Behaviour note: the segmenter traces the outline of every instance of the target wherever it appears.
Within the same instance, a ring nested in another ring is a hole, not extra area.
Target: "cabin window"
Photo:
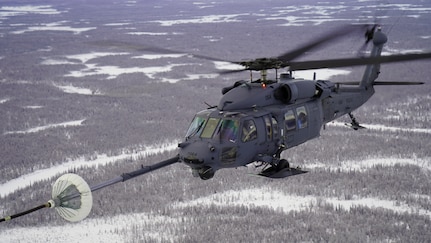
[[[201,135],[202,138],[212,138],[215,131],[219,123],[220,119],[221,118],[209,118]]]
[[[308,119],[307,112],[305,106],[301,106],[296,109],[297,117],[297,124],[299,129],[306,128],[308,125]]]
[[[242,132],[242,141],[244,142],[248,142],[253,140],[257,138],[257,131],[255,123],[253,120],[246,120],[243,125]]]
[[[296,128],[296,121],[295,116],[293,110],[288,110],[285,114],[285,127],[287,131],[295,130]]]

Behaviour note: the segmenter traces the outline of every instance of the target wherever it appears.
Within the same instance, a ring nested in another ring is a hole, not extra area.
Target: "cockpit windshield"
[[[209,118],[207,123],[201,135],[202,138],[212,138],[213,136],[214,132],[218,126],[220,119],[221,118]]]
[[[204,115],[197,115],[192,122],[188,130],[186,135],[186,139],[189,139],[193,137],[198,136],[205,139],[209,139],[213,138],[214,139],[218,138],[221,142],[225,141],[226,142],[236,142],[238,138],[240,124],[239,120],[233,119],[224,119],[216,117],[211,117],[207,118],[205,113]]]
[[[188,130],[186,135],[186,139],[188,139],[197,135],[199,136],[206,122],[206,118],[200,116],[196,116],[192,122]]]

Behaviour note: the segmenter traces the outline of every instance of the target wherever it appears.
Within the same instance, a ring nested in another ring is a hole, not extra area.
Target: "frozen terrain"
[[[239,80],[249,80],[248,71],[223,76],[220,71],[242,69],[237,65],[217,60],[244,61],[254,58],[278,56],[343,24],[381,23],[389,39],[383,51],[384,55],[430,51],[431,41],[431,5],[426,1],[347,1],[334,4],[328,1],[247,1],[117,1],[63,2],[40,0],[0,4],[0,137],[0,217],[26,210],[49,200],[52,184],[59,175],[71,172],[79,174],[92,185],[174,156],[177,147],[195,113],[219,102],[221,89]],[[427,242],[431,237],[431,126],[431,84],[430,61],[416,61],[407,63],[382,65],[379,81],[422,81],[425,85],[394,87],[386,86],[376,87],[376,94],[353,114],[366,129],[354,131],[344,125],[351,122],[347,116],[326,125],[319,137],[281,154],[293,164],[310,172],[289,179],[272,180],[255,176],[261,170],[253,164],[247,167],[219,171],[212,180],[204,181],[193,177],[187,166],[180,164],[98,191],[93,196],[93,209],[88,218],[75,224],[65,222],[49,208],[0,225],[1,242],[311,242]],[[363,34],[350,35],[322,48],[308,52],[301,60],[312,60],[356,56],[363,43]],[[316,71],[316,78],[338,82],[361,80],[364,68],[359,67],[295,72],[295,78],[312,79]],[[198,56],[209,56],[215,59],[205,60]],[[275,72],[270,72],[267,77],[274,78]]]

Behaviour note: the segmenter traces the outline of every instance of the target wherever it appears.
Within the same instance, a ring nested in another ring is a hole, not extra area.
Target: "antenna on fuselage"
[[[261,81],[262,82],[266,82],[267,80],[267,70],[265,69],[261,70],[260,69]]]

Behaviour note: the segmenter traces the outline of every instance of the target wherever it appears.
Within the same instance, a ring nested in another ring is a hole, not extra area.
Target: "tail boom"
[[[369,89],[367,88],[373,87],[374,81],[378,78],[380,71],[380,63],[375,63],[377,64],[373,64],[367,65],[367,66],[362,79],[359,86],[361,88]],[[387,37],[383,32],[382,33],[380,28],[374,33],[373,40],[373,46],[370,57],[377,57],[381,56],[381,53],[384,45],[387,41]]]

